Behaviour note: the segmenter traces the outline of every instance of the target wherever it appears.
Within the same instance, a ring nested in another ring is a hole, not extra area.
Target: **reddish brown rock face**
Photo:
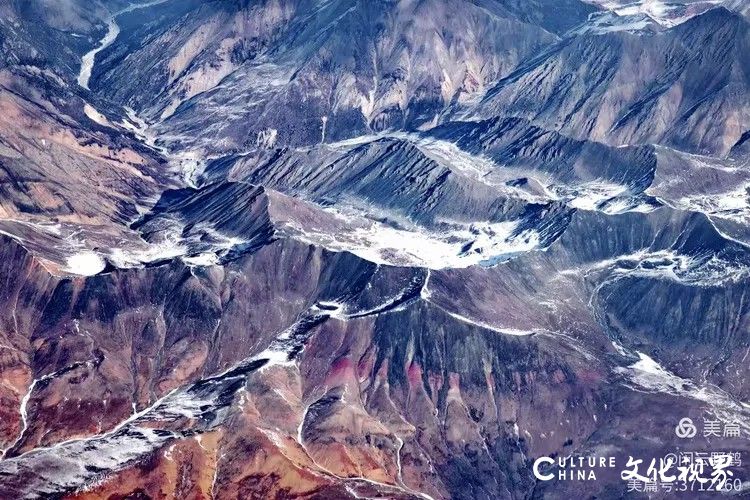
[[[748,120],[750,26],[743,2],[621,2],[536,0],[317,2],[302,0],[244,2],[77,0],[55,2],[9,0],[0,5],[0,371],[0,498],[129,499],[486,499],[629,498],[637,493],[620,474],[630,456],[648,460],[678,451],[750,453],[749,304],[744,295],[750,278]],[[598,470],[596,480],[545,480],[533,471],[537,458],[579,456],[611,457],[619,466]],[[681,436],[674,429],[683,418],[737,428],[736,434]],[[731,468],[742,489],[750,478],[742,466]]]

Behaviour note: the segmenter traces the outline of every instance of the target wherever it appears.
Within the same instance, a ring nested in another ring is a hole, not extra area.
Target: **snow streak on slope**
[[[633,2],[626,0],[585,0],[591,3],[613,12],[618,16],[634,16],[640,18],[647,16],[664,27],[669,28],[683,23],[716,5],[722,4],[724,0],[706,0],[665,2],[661,0],[644,0]]]
[[[716,254],[694,255],[686,255],[680,254],[673,250],[660,250],[654,251],[643,249],[628,255],[622,255],[598,262],[591,266],[586,272],[609,269],[612,274],[610,279],[615,280],[628,277],[648,278],[671,281],[689,286],[710,287],[724,286],[741,282],[750,278],[750,267],[743,262],[731,261]],[[561,271],[561,274],[573,274],[582,271],[579,269]]]
[[[511,221],[495,223],[484,222],[467,225],[454,224],[451,228],[441,232],[431,231],[415,226],[397,228],[387,224],[368,219],[365,215],[348,210],[327,208],[326,213],[330,214],[339,224],[335,232],[311,226],[301,227],[289,222],[283,230],[296,239],[321,246],[334,251],[347,251],[374,263],[399,266],[422,267],[433,269],[464,268],[475,265],[492,265],[522,253],[541,248],[541,235],[536,229],[521,229],[521,221]]]
[[[92,360],[90,361],[73,363],[72,365],[66,367],[35,379],[30,384],[26,393],[22,399],[19,411],[21,419],[21,429],[15,441],[2,451],[1,456],[5,456],[7,453],[12,451],[18,444],[22,442],[24,435],[28,428],[29,421],[28,408],[28,404],[38,383],[44,384],[52,380],[78,368],[82,366],[92,366],[100,360]]]
[[[691,380],[682,378],[667,370],[652,358],[642,352],[637,352],[639,360],[626,368],[618,368],[618,372],[628,377],[637,388],[651,392],[665,393],[688,398],[707,403],[716,416],[726,422],[739,422],[746,435],[750,436],[750,426],[749,422],[750,410],[723,390],[713,385],[697,385]],[[621,350],[621,346],[616,346]]]
[[[575,34],[583,34],[587,33],[604,34],[622,31],[633,33],[643,32],[657,23],[645,14],[626,16],[620,16],[612,12],[608,12],[593,16],[582,26],[574,31]]]
[[[418,297],[424,282],[424,276],[416,277],[402,290],[391,296],[383,297],[380,305],[364,310],[333,300],[317,302],[299,316],[295,323],[278,334],[266,349],[219,374],[201,379],[186,386],[172,390],[149,406],[133,414],[110,431],[96,436],[69,440],[47,447],[37,448],[19,456],[0,461],[0,498],[47,498],[68,492],[85,490],[102,478],[103,474],[117,470],[176,439],[199,435],[220,425],[226,418],[235,401],[235,396],[246,384],[251,374],[273,365],[292,366],[316,328],[332,317],[342,321],[386,313],[400,308]],[[58,375],[62,370],[33,382],[29,395],[36,383]],[[355,481],[361,478],[339,478]],[[379,486],[393,487],[389,485],[375,483]]]
[[[184,437],[194,432],[203,432],[216,426],[223,420],[236,392],[243,387],[249,374],[267,365],[291,362],[301,349],[311,330],[327,318],[327,314],[311,312],[302,316],[298,322],[280,334],[267,349],[221,374],[196,382],[184,388],[174,390],[143,410],[134,414],[111,431],[91,438],[74,439],[46,448],[39,448],[14,458],[0,462],[0,475],[3,484],[13,483],[8,479],[30,469],[38,471],[19,487],[24,498],[40,498],[82,488],[99,477],[103,472],[115,470],[176,438]],[[198,428],[187,432],[174,422],[183,418],[198,420]]]
[[[603,322],[585,304],[590,290],[604,281],[633,286],[603,302],[614,321],[634,310],[657,326],[666,307],[683,300],[677,289],[694,304],[709,303],[702,297],[723,292],[716,288],[739,289],[739,304],[728,294],[712,303],[723,305],[711,310],[709,320],[720,326],[737,318],[737,331],[744,331],[745,301],[742,286],[750,276],[750,260],[743,250],[727,244],[701,218],[673,239],[680,229],[675,226],[691,216],[667,208],[644,216],[662,202],[659,194],[643,192],[658,166],[648,145],[618,152],[609,144],[594,144],[550,131],[559,128],[540,116],[539,126],[497,119],[485,127],[467,127],[480,137],[474,143],[461,141],[458,131],[430,138],[427,127],[410,127],[406,107],[384,108],[375,101],[392,91],[379,86],[380,50],[375,44],[373,89],[356,67],[355,79],[340,78],[342,44],[319,43],[343,26],[371,25],[372,16],[359,16],[358,7],[369,2],[317,2],[346,10],[346,19],[322,22],[313,44],[300,34],[305,52],[319,50],[325,57],[308,65],[336,95],[322,101],[370,92],[362,104],[368,127],[353,129],[362,120],[357,110],[343,127],[343,116],[314,108],[291,127],[285,127],[303,103],[319,99],[317,83],[302,70],[295,78],[270,78],[284,73],[270,65],[267,74],[243,69],[180,107],[185,92],[205,88],[190,82],[176,90],[148,88],[149,91],[165,92],[175,98],[165,109],[141,111],[149,124],[130,110],[126,118],[105,105],[128,101],[139,108],[148,95],[136,87],[133,100],[105,95],[90,98],[106,115],[85,103],[82,125],[112,137],[122,127],[162,155],[155,163],[182,174],[158,204],[174,208],[142,231],[137,224],[126,225],[138,214],[145,217],[158,214],[153,193],[117,221],[123,232],[103,245],[85,227],[56,257],[63,270],[86,277],[112,269],[163,266],[135,272],[114,272],[110,277],[59,280],[72,287],[77,308],[71,312],[54,302],[63,314],[42,323],[50,340],[41,350],[34,344],[22,343],[37,367],[54,356],[80,351],[78,342],[108,341],[110,315],[118,335],[122,324],[133,350],[107,350],[115,356],[108,365],[125,370],[101,370],[102,388],[125,375],[150,377],[132,354],[142,354],[138,335],[165,334],[156,360],[164,374],[174,358],[205,371],[184,372],[181,364],[153,390],[129,418],[130,386],[125,384],[116,428],[103,434],[101,419],[99,430],[76,431],[63,428],[56,434],[45,434],[47,414],[41,410],[58,386],[43,391],[44,377],[33,380],[25,396],[19,394],[21,431],[7,461],[0,462],[0,497],[55,497],[75,489],[86,489],[104,476],[119,488],[120,478],[157,461],[182,474],[190,467],[176,440],[194,437],[208,446],[192,456],[206,465],[213,496],[249,454],[225,441],[211,442],[203,433],[217,428],[265,452],[253,425],[280,449],[295,436],[304,451],[306,439],[312,457],[324,451],[321,472],[308,461],[287,460],[304,475],[327,476],[340,494],[343,485],[357,497],[353,481],[369,482],[371,495],[422,495],[407,484],[426,489],[437,498],[461,495],[461,489],[486,497],[525,496],[529,448],[563,448],[564,433],[576,438],[573,451],[582,445],[581,437],[603,442],[610,437],[590,422],[596,414],[611,422],[632,423],[629,414],[601,413],[610,395],[633,395],[631,389],[664,393],[666,413],[674,403],[693,403],[693,398],[739,414],[729,391],[746,389],[734,379],[721,386],[728,398],[697,377],[683,380],[642,353],[611,356]],[[140,69],[166,60],[122,53],[137,46],[139,40],[160,39],[155,50],[184,46],[174,32],[189,33],[196,26],[201,56],[187,66],[210,65],[214,46],[229,47],[238,65],[263,60],[263,41],[253,36],[255,9],[275,2],[238,2],[237,17],[223,16],[214,24],[233,23],[229,38],[220,38],[201,19],[216,10],[235,12],[196,1],[195,19],[165,27],[159,16],[152,16],[142,30],[126,33],[136,16],[119,15],[141,4],[111,15],[105,36],[82,60],[78,82],[103,93],[129,81],[129,73],[109,80],[119,63],[133,61],[133,81]],[[665,27],[676,18],[671,6],[662,2],[639,2],[635,13],[608,13],[591,20],[589,26],[601,33],[640,31],[644,36],[620,35],[604,37],[627,44],[647,43],[648,33],[669,31]],[[676,201],[691,209],[733,216],[749,207],[739,184],[675,193]],[[264,189],[265,205],[252,213],[240,196],[198,197],[192,206],[173,202],[187,192],[205,193],[212,184],[250,185]],[[227,415],[257,402],[248,394],[263,384],[288,402],[291,410],[283,415],[275,404],[267,405],[275,411],[257,417],[244,410],[248,431],[234,426]],[[373,468],[336,475],[323,446],[340,446],[379,460]],[[74,314],[87,321],[104,303],[107,316],[86,339],[55,338],[64,323]],[[608,95],[609,52],[588,51],[580,56],[580,68],[592,67],[583,79],[602,80],[601,93]],[[453,94],[464,79],[472,93],[497,79],[479,68],[445,76],[445,94]],[[302,313],[295,324],[287,315],[307,308],[315,299],[311,296],[340,290],[350,277],[367,289],[357,303],[346,297],[326,297]],[[170,304],[133,302],[120,288],[146,283]],[[399,81],[421,80],[419,54],[404,52],[408,68],[387,75]],[[282,124],[262,123],[251,134],[224,128],[224,119],[253,123],[264,115],[278,115]],[[235,341],[252,347],[253,355],[221,373]],[[317,337],[301,370],[294,360],[316,327],[327,320],[334,320]],[[329,414],[311,413],[304,433],[310,400],[317,392],[330,392]],[[189,151],[196,146],[195,135],[208,128],[216,159]],[[324,144],[360,132],[404,127],[422,134],[393,132]],[[302,146],[295,150],[290,134],[298,130],[314,130],[313,147],[302,133]],[[154,311],[167,313],[139,333],[140,320]],[[573,36],[561,33],[541,46],[563,47]],[[719,358],[736,346],[721,341],[709,346]],[[527,74],[523,66],[502,79],[501,88],[512,89],[515,75]],[[544,413],[551,403],[568,416],[555,422]],[[497,495],[484,494],[481,482],[496,476]],[[581,279],[579,269],[592,262],[602,273]],[[262,473],[270,482],[286,465],[270,464]],[[452,51],[450,31],[439,33],[434,41]],[[432,270],[475,268],[433,273],[433,288],[430,291],[423,276]],[[389,138],[353,154],[346,147]],[[654,352],[683,347],[669,337]],[[401,293],[381,302],[380,294],[401,286]],[[523,399],[523,387],[531,383],[535,398]],[[41,442],[57,444],[14,456]],[[713,200],[709,193],[732,191],[731,197]],[[211,102],[206,111],[190,116],[200,102]],[[294,421],[284,431],[274,427],[282,418]],[[367,282],[366,273],[382,273],[382,281]],[[181,268],[180,260],[190,266],[229,266],[210,269]],[[622,320],[623,339],[636,331]],[[252,241],[262,220],[263,240]],[[558,280],[572,266],[577,276]],[[523,256],[494,269],[478,269]],[[100,290],[115,292],[110,305]],[[682,243],[699,235],[701,246]],[[135,488],[158,487],[149,479]],[[597,48],[591,37],[575,39]],[[408,92],[399,90],[399,102],[408,100]],[[245,257],[263,245],[271,245],[252,257]],[[451,3],[436,0],[425,5],[444,6]],[[539,73],[540,94],[547,75]],[[290,199],[279,203],[276,189]],[[390,114],[405,112],[405,118],[390,119]],[[32,294],[22,289],[15,302]],[[654,297],[642,297],[640,290],[653,291]],[[642,89],[625,87],[625,93],[639,93]],[[661,25],[649,16],[665,15]],[[295,387],[276,376],[283,372]],[[549,74],[568,71],[564,64]],[[315,179],[320,188],[305,190]],[[494,52],[493,57],[506,58],[507,52]],[[326,249],[353,255],[331,255]],[[574,81],[569,93],[582,88]],[[278,30],[282,44],[288,33]],[[421,269],[389,269],[387,265]],[[612,376],[612,370],[622,369],[621,376]],[[20,488],[7,496],[8,486]]]
[[[733,220],[739,223],[744,224],[750,222],[750,185],[743,185],[736,189],[728,192],[716,194],[694,194],[678,199],[673,202],[676,207],[686,210],[701,212],[716,217]]]
[[[487,176],[497,170],[497,166],[492,160],[479,156],[470,154],[462,150],[451,142],[429,138],[421,138],[417,136],[402,134],[395,136],[414,142],[420,150],[440,163],[450,168],[453,172],[467,177],[473,180],[484,183],[488,183]]]
[[[522,200],[529,203],[543,203],[553,201],[563,201],[571,208],[615,214],[630,212],[650,212],[657,206],[632,191],[629,186],[618,184],[603,180],[596,180],[575,184],[558,184],[538,172],[503,166],[484,156],[468,153],[451,142],[407,134],[388,134],[391,136],[411,141],[426,155],[448,168],[454,173],[491,186],[498,190],[499,194]],[[536,193],[515,186],[513,182],[522,177],[533,182],[540,192]]]
[[[70,236],[51,239],[49,245],[53,245],[61,263],[59,270],[68,274],[87,277],[96,275],[106,270],[108,265],[121,269],[140,268],[179,259],[191,266],[211,266],[221,262],[221,257],[247,243],[244,239],[225,235],[208,227],[202,228],[211,240],[197,243],[191,239],[182,237],[180,233],[181,228],[176,228],[163,239],[158,242],[150,243],[134,236],[131,240],[121,241],[109,248],[98,247],[94,250],[88,249],[94,245],[84,237]],[[12,234],[0,231],[0,234],[7,234],[23,244],[28,244],[27,240]],[[45,259],[52,257],[44,255]]]
[[[492,187],[499,197],[515,199],[527,203],[538,203],[561,202],[574,209],[601,212],[612,215],[633,212],[645,213],[655,210],[661,204],[656,198],[624,184],[619,184],[606,179],[596,178],[591,180],[563,183],[539,170],[499,164],[485,155],[468,152],[451,142],[427,136],[397,132],[389,132],[376,135],[368,135],[325,145],[333,150],[343,153],[353,148],[385,138],[393,138],[410,142],[429,158],[450,170],[452,174]]]

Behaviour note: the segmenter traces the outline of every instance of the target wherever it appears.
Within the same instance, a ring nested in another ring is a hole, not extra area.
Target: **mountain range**
[[[750,9],[744,0],[149,0],[0,0],[0,306],[0,498],[130,499],[165,498],[343,498],[444,499],[673,498],[673,491],[636,491],[619,474],[630,456],[648,461],[670,453],[730,451],[750,457],[750,149]],[[540,480],[533,470],[538,457],[613,456],[621,468],[600,470],[595,481]],[[738,425],[738,435],[680,437],[674,429],[683,418]],[[750,492],[748,464],[733,468],[737,499]],[[686,498],[705,498],[705,492],[687,491]]]

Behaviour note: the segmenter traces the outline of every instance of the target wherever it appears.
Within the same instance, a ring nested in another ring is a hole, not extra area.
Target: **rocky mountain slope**
[[[640,498],[619,475],[629,456],[652,459],[673,452],[726,451],[750,456],[750,311],[745,294],[750,279],[749,46],[747,12],[742,2],[439,0],[212,0],[0,2],[0,306],[0,498],[422,498]],[[574,455],[614,456],[621,468],[602,470],[595,481],[540,480],[532,470],[536,458]],[[674,428],[683,417],[738,424],[739,436],[679,438]],[[748,467],[734,466],[740,497],[747,494]],[[663,489],[650,498],[672,498]]]
[[[586,138],[617,145],[656,142],[694,153],[726,155],[748,129],[748,75],[745,57],[750,41],[747,19],[718,6],[667,31],[661,29],[655,34],[612,29],[568,37],[497,84],[477,107],[479,114],[490,116],[499,114],[525,117],[546,128],[560,131],[575,138]]]

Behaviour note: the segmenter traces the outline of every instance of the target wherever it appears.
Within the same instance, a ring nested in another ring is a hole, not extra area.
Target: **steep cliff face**
[[[97,2],[35,0],[0,4],[0,308],[0,497],[7,498],[623,498],[631,493],[616,469],[604,471],[596,481],[539,481],[531,469],[536,457],[587,454],[650,459],[676,451],[728,450],[748,454],[750,315],[745,294],[750,276],[750,170],[748,162],[748,22],[742,2],[439,0],[363,1],[313,0]],[[740,437],[679,439],[673,429],[684,416],[740,423]],[[742,467],[731,469],[742,482],[750,480]]]
[[[449,315],[424,295],[429,276],[422,270],[378,267],[344,253],[334,254],[282,239],[225,266],[193,270],[173,265],[50,283],[40,305],[45,314],[29,327],[30,343],[41,346],[30,356],[33,381],[18,434],[11,433],[2,472],[4,494],[59,493],[84,486],[105,469],[114,471],[131,463],[164,463],[154,468],[155,488],[168,485],[170,461],[179,471],[189,466],[174,451],[195,442],[216,474],[210,485],[196,476],[184,479],[189,490],[231,496],[237,491],[262,493],[285,488],[298,473],[310,478],[297,486],[299,493],[343,487],[365,492],[372,488],[414,497],[413,488],[446,496],[468,482],[494,496],[531,484],[524,456],[529,446],[516,433],[544,428],[544,420],[514,430],[510,423],[526,412],[549,415],[530,399],[532,391],[556,391],[585,422],[601,403],[593,391],[596,381],[576,382],[581,362],[551,354],[549,340],[501,335]],[[506,478],[486,486],[473,470],[481,464],[486,477]],[[113,492],[129,484],[117,479],[100,487]],[[536,373],[534,387],[524,387],[528,369]],[[297,350],[305,340],[308,344],[296,363]],[[52,446],[47,451],[25,454],[29,449]],[[228,465],[241,456],[244,469]],[[268,473],[267,485],[252,479]],[[273,341],[291,330],[288,341]],[[46,466],[56,474],[38,476]],[[138,472],[126,467],[124,476]]]
[[[602,31],[567,37],[496,85],[477,108],[477,114],[488,116],[503,114],[526,117],[545,128],[560,131],[575,138],[586,138],[617,145],[657,142],[691,152],[726,155],[748,129],[748,76],[746,55],[750,41],[747,20],[719,6],[669,29],[661,29],[656,33],[632,32],[616,27]]]
[[[497,2],[393,2],[329,2],[271,1],[244,3],[184,3],[177,8],[169,4],[153,8],[154,21],[143,26],[137,14],[122,17],[122,35],[104,54],[91,82],[101,93],[141,111],[149,120],[161,120],[164,133],[173,139],[211,150],[241,149],[255,144],[270,129],[280,144],[313,144],[391,128],[418,127],[431,123],[453,102],[462,102],[480,96],[490,83],[508,74],[517,64],[557,37],[542,28],[524,22]],[[206,128],[202,116],[219,112],[225,119]],[[582,19],[583,9],[570,15]]]

